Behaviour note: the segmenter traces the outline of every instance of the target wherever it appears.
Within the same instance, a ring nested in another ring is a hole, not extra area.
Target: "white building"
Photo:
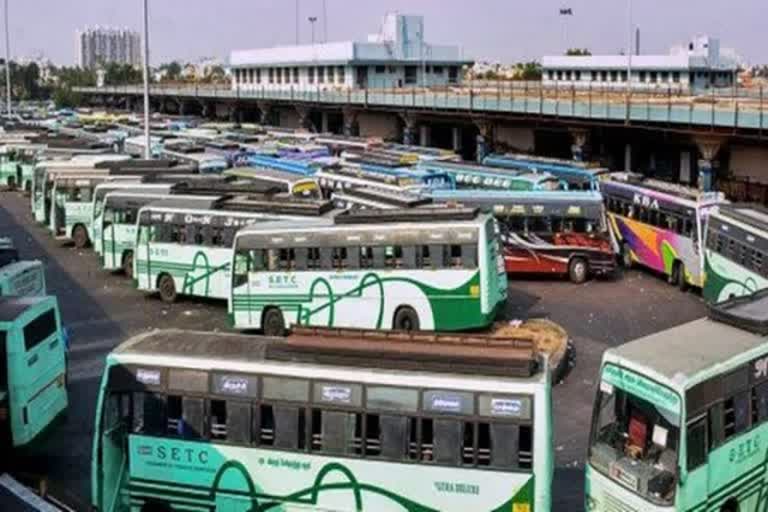
[[[264,89],[293,89],[302,90],[324,88],[382,88],[460,84],[463,75],[462,67],[473,63],[463,57],[460,47],[429,44],[424,41],[424,21],[422,16],[409,16],[389,13],[384,19],[380,33],[369,36],[367,42],[338,42],[233,51],[230,58],[233,89],[249,90]]]
[[[96,27],[95,29],[87,28],[82,31],[76,31],[75,41],[76,61],[77,65],[82,68],[94,68],[111,63],[126,64],[136,67],[140,67],[142,62],[141,47],[141,38],[138,32],[131,31],[125,28],[121,29]]]
[[[668,89],[684,91],[699,91],[713,87],[731,87],[735,84],[739,60],[733,50],[720,48],[719,40],[706,36],[697,36],[685,46],[673,47],[668,55],[633,55],[631,61],[631,85],[633,89]],[[545,56],[542,61],[542,81],[545,86],[563,85],[561,86],[584,88],[593,87],[597,88],[612,87],[623,89],[627,86],[628,57],[624,55],[608,55],[606,56]]]

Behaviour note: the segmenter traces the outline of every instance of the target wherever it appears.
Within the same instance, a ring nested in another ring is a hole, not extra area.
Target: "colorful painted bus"
[[[487,165],[537,173],[545,172],[556,177],[566,183],[568,188],[574,190],[598,190],[601,181],[609,176],[610,170],[595,163],[535,156],[531,155],[507,153],[508,154],[496,154],[487,156],[482,162]]]
[[[762,295],[738,298],[711,308],[709,316],[608,350],[604,353],[594,407],[586,468],[586,510],[592,512],[639,511],[645,512],[690,511],[732,512],[765,510],[768,487],[765,477],[768,461],[765,443],[768,432],[768,295],[761,291]]]
[[[34,440],[57,420],[67,408],[68,402],[66,386],[66,347],[56,298],[51,296],[34,297],[0,297],[0,442],[6,455],[6,447],[18,448],[31,445]]]
[[[232,252],[233,241],[238,230],[250,224],[283,218],[305,221],[307,217],[320,216],[332,208],[331,203],[303,201],[284,196],[277,196],[271,199],[261,199],[253,197],[225,197],[218,198],[175,198],[150,204],[139,211],[137,242],[135,247],[133,276],[138,289],[149,292],[158,292],[164,302],[174,302],[179,294],[183,295],[214,298],[227,300],[230,295]]]
[[[722,206],[710,213],[706,231],[705,266],[706,277],[703,292],[704,298],[710,302],[720,302],[731,298],[750,294],[762,289],[768,288],[768,208],[749,204],[734,205]]]
[[[120,270],[129,278],[133,279],[133,265],[134,253],[137,235],[137,225],[138,213],[141,208],[150,204],[169,199],[183,200],[188,199],[216,200],[220,196],[191,196],[177,195],[161,190],[142,190],[136,191],[132,189],[109,192],[105,197],[97,220],[98,226],[94,224],[94,232],[99,232],[99,239],[95,244],[102,248],[99,252],[103,269],[111,271]]]
[[[418,168],[426,171],[441,172],[447,173],[452,176],[456,184],[456,188],[463,189],[482,189],[512,191],[551,191],[565,189],[566,185],[554,176],[545,172],[535,172],[522,171],[463,162],[423,161],[418,164]]]
[[[308,325],[405,330],[465,330],[490,325],[506,301],[507,284],[493,217],[470,209],[412,209],[408,210],[349,210],[334,217],[304,224],[279,222],[249,226],[236,234],[229,313],[234,327],[240,329],[262,329],[269,335],[280,335],[293,325]]]
[[[573,283],[583,283],[592,275],[610,275],[616,270],[616,258],[607,221],[602,195],[596,192],[584,191],[540,192],[513,192],[482,190],[459,190],[455,191],[437,191],[430,196],[437,203],[459,203],[469,207],[477,207],[493,213],[499,224],[506,270],[510,273],[567,275]]]
[[[620,259],[627,269],[636,263],[668,276],[670,283],[685,289],[689,286],[702,288],[704,280],[704,260],[702,239],[708,214],[716,207],[726,203],[723,193],[702,193],[692,188],[621,173],[616,173],[602,183],[600,187],[606,203],[611,229],[619,248]]]
[[[175,510],[244,512],[281,510],[371,512],[427,511],[458,512],[550,512],[554,460],[551,391],[546,365],[528,345],[506,344],[486,348],[493,357],[484,357],[475,346],[454,335],[454,342],[437,344],[399,335],[396,339],[366,338],[365,332],[347,333],[347,337],[311,331],[282,339],[231,334],[175,330],[146,332],[123,343],[108,356],[98,396],[92,456],[92,507],[98,512]]]

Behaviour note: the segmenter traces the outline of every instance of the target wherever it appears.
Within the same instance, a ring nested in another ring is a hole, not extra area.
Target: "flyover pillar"
[[[431,127],[426,124],[422,124],[419,128],[419,145],[425,147],[430,146],[431,142]]]
[[[452,147],[453,151],[459,153],[462,149],[462,135],[461,128],[457,126],[452,128]]]
[[[313,125],[310,117],[311,111],[308,107],[301,105],[296,105],[295,109],[298,115],[300,128],[305,129],[312,131],[316,131]]]
[[[329,131],[329,117],[328,112],[324,111],[322,112],[321,113],[321,133],[328,133]]]
[[[492,144],[493,124],[489,121],[482,120],[484,121],[476,121],[475,123],[478,129],[478,134],[476,140],[476,157],[478,163],[482,163],[483,159],[492,151]]]
[[[342,109],[343,119],[343,131],[344,135],[349,137],[357,135],[358,131],[357,122],[359,111],[351,108],[346,107]]]
[[[699,172],[698,180],[699,182],[699,190],[706,192],[710,192],[714,190],[715,180],[716,158],[724,142],[724,138],[718,137],[705,136],[703,137],[695,137],[694,140],[698,148],[700,154],[700,158],[698,162]]]
[[[257,107],[259,111],[259,121],[261,125],[269,125],[271,117],[272,111],[272,104],[268,102],[257,102]]]
[[[586,129],[571,129],[570,131],[573,141],[571,148],[573,159],[576,161],[583,161],[589,158],[590,149],[589,146],[589,138],[590,132]]]
[[[401,117],[404,123],[403,128],[403,144],[408,145],[414,145],[415,141],[416,119],[412,116],[404,113]]]
[[[624,165],[624,172],[632,172],[632,147],[630,143],[625,144]]]

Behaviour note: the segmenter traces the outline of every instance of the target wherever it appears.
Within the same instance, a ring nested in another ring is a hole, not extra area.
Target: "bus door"
[[[126,452],[126,434],[128,427],[126,417],[123,412],[130,406],[130,395],[125,393],[105,395],[106,404],[103,409],[103,414],[101,424],[101,434],[96,463],[98,465],[96,474],[97,478],[92,484],[97,486],[98,503],[102,512],[110,512],[115,510],[121,487],[127,461]]]

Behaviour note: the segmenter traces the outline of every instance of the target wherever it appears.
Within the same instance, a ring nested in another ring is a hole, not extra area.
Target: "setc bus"
[[[242,180],[246,180],[256,185],[261,185],[264,192],[284,193],[294,197],[320,200],[322,196],[320,188],[317,182],[314,178],[301,176],[294,173],[274,169],[249,167],[237,167],[226,171],[222,174]]]
[[[706,232],[705,265],[706,276],[703,291],[704,298],[710,302],[720,302],[731,298],[749,294],[768,287],[768,211],[765,207],[747,204],[721,206],[709,214]]]
[[[414,209],[410,210],[352,210],[309,224],[279,222],[250,226],[236,235],[229,314],[234,327],[240,329],[262,329],[269,335],[281,335],[292,325],[305,325],[406,330],[461,330],[484,327],[492,323],[506,299],[507,283],[499,250],[493,217],[468,209]]]
[[[39,296],[46,295],[46,285],[44,265],[41,261],[35,260],[24,260],[9,263],[4,265],[0,265],[0,296]]]
[[[87,232],[88,240],[93,246],[95,253],[99,255],[102,253],[102,236],[101,229],[104,222],[104,203],[106,198],[110,193],[117,192],[123,192],[137,195],[146,194],[163,194],[168,195],[173,187],[173,183],[161,183],[147,182],[143,180],[140,182],[132,182],[128,183],[120,182],[111,182],[98,184],[93,191],[93,198],[91,208],[91,219],[85,226]],[[75,238],[76,246],[78,240]]]
[[[66,347],[56,298],[52,296],[34,297],[0,297],[0,444],[6,454],[5,446],[18,447],[30,446],[35,439],[56,421],[68,406],[66,384],[67,378]]]
[[[95,155],[76,155],[64,160],[45,160],[38,163],[35,167],[32,179],[32,190],[30,196],[31,208],[36,221],[45,225],[49,224],[51,207],[51,193],[54,176],[68,174],[74,175],[107,174],[106,170],[97,167],[100,163],[108,161],[124,161],[131,158],[125,155],[97,154]]]
[[[337,333],[312,330],[283,339],[220,333],[162,330],[141,334],[123,343],[108,355],[98,396],[92,456],[92,506],[97,512],[191,510],[241,512],[263,510],[343,511],[546,512],[550,511],[553,464],[551,390],[546,363],[529,344],[486,341],[482,349],[453,334],[447,342],[402,336],[390,337],[361,331]]]
[[[505,267],[508,273],[537,273],[567,275],[573,283],[584,283],[590,275],[610,275],[616,270],[616,260],[601,193],[588,191],[536,192],[512,192],[481,190],[460,190],[456,191],[437,191],[430,196],[437,203],[460,203],[469,207],[477,207],[492,212],[498,221],[504,254]]]
[[[542,172],[548,173],[563,181],[570,190],[598,190],[602,180],[607,178],[610,173],[609,169],[601,167],[595,163],[535,156],[522,154],[511,154],[496,154],[487,156],[482,162],[487,165],[537,173]]]
[[[228,300],[230,295],[232,246],[236,232],[242,227],[254,223],[283,218],[306,220],[304,216],[320,216],[331,209],[331,203],[302,201],[285,196],[277,196],[267,199],[250,196],[224,197],[217,198],[174,198],[148,205],[139,210],[137,241],[135,245],[133,277],[138,289],[158,293],[164,302],[174,302],[179,294]]]
[[[702,193],[692,188],[658,181],[624,173],[615,173],[608,180],[601,182],[601,192],[605,198],[611,230],[619,248],[620,258],[626,269],[637,263],[668,276],[669,282],[685,290],[688,286],[703,287],[704,261],[702,240],[707,216],[713,209],[726,202],[722,193]]]
[[[94,244],[101,247],[100,254],[103,269],[112,271],[121,269],[128,278],[133,278],[133,266],[134,252],[137,235],[137,225],[138,213],[141,208],[150,204],[169,199],[183,200],[190,199],[215,200],[219,196],[193,196],[175,195],[167,191],[159,190],[144,190],[136,191],[132,189],[111,192],[106,195],[102,203],[101,213],[98,218],[98,225],[94,225],[94,232],[99,232],[99,239]]]
[[[586,472],[586,510],[592,512],[637,511],[649,512],[686,511],[736,512],[765,510],[767,492],[765,476],[767,462],[765,442],[768,430],[768,294],[760,292],[754,296],[737,298],[710,308],[710,316],[607,350],[604,354],[593,414]]]
[[[565,184],[549,173],[541,172],[518,171],[510,169],[480,165],[464,162],[423,161],[418,164],[418,168],[427,171],[447,173],[454,178],[457,189],[482,189],[512,191],[551,191],[565,189]]]

